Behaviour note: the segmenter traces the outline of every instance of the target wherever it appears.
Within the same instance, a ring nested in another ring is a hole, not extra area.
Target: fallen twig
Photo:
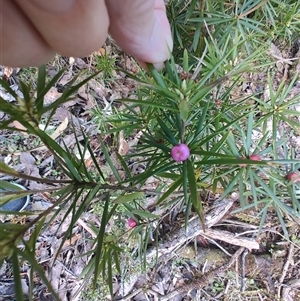
[[[207,229],[204,234],[200,234],[206,237],[207,235],[207,237],[223,241],[233,245],[235,245],[246,248],[250,250],[255,249],[259,249],[259,244],[253,239],[245,237],[238,237],[230,232],[226,231],[220,230]]]

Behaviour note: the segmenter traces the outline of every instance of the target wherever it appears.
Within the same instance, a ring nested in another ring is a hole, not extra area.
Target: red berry
[[[128,220],[128,224],[129,228],[133,228],[136,227],[137,223],[133,218],[129,218]]]
[[[177,145],[172,148],[171,153],[172,158],[177,162],[184,161],[190,156],[190,151],[189,147],[185,144],[182,143],[182,144]]]
[[[291,182],[294,183],[300,182],[300,177],[299,173],[295,172],[292,172],[286,175],[286,179]]]

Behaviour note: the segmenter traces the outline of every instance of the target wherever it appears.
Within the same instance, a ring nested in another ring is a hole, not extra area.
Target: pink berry
[[[129,218],[128,220],[128,224],[129,228],[133,228],[136,227],[137,223],[133,218]]]
[[[184,161],[190,156],[190,151],[189,147],[185,144],[182,143],[182,144],[177,145],[172,148],[171,153],[172,158],[177,162]]]
[[[259,155],[255,154],[251,155],[249,157],[250,160],[257,161],[262,161],[262,159]],[[245,167],[248,165],[243,163],[238,165],[241,167]],[[240,159],[245,159],[245,157],[240,157]]]
[[[250,160],[257,161],[262,161],[262,159],[259,155],[255,154],[251,155],[249,157]]]
[[[300,175],[296,172],[292,172],[286,175],[286,179],[291,182],[294,183],[300,182]]]

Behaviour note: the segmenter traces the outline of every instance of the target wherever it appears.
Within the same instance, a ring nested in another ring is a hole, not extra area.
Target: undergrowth
[[[146,267],[145,254],[150,239],[155,239],[156,228],[161,222],[163,216],[150,212],[147,208],[147,196],[157,195],[156,212],[178,208],[185,214],[186,223],[192,212],[196,213],[203,228],[205,214],[199,193],[208,191],[219,194],[220,199],[228,197],[232,192],[239,192],[240,211],[252,208],[259,209],[260,223],[259,228],[263,228],[269,210],[276,212],[283,233],[288,241],[287,219],[299,222],[300,214],[298,171],[300,164],[292,149],[287,147],[288,135],[279,137],[277,129],[283,125],[299,135],[300,131],[298,120],[300,113],[294,107],[300,102],[300,94],[289,98],[289,93],[299,79],[299,74],[284,79],[278,86],[274,85],[275,74],[274,69],[275,59],[269,53],[271,43],[290,45],[299,37],[300,19],[300,1],[200,1],[170,0],[167,7],[175,44],[173,55],[161,73],[148,64],[148,72],[140,70],[138,74],[126,74],[139,84],[136,94],[129,98],[117,99],[123,107],[105,115],[105,122],[98,126],[101,134],[118,136],[121,132],[126,138],[139,136],[139,143],[126,155],[116,154],[118,165],[124,170],[124,176],[120,175],[110,155],[113,150],[100,139],[100,147],[107,164],[105,173],[94,155],[83,129],[84,145],[77,140],[80,158],[76,157],[69,149],[62,146],[39,128],[40,120],[46,117],[46,130],[52,116],[60,105],[68,101],[78,89],[98,74],[75,77],[57,100],[50,105],[44,103],[44,96],[63,74],[64,70],[59,71],[51,80],[47,79],[45,66],[39,69],[37,81],[32,85],[26,81],[26,72],[19,84],[25,98],[20,98],[3,79],[1,83],[16,100],[10,104],[0,97],[0,108],[10,118],[0,122],[1,130],[16,131],[11,125],[16,119],[25,128],[27,133],[38,137],[54,157],[64,178],[59,180],[31,177],[0,161],[0,172],[15,177],[49,184],[53,186],[47,190],[57,201],[26,224],[0,224],[1,238],[1,263],[8,259],[12,262],[16,285],[16,300],[24,300],[20,275],[20,261],[27,261],[31,267],[31,273],[37,272],[55,298],[58,294],[52,288],[35,256],[35,244],[40,232],[47,227],[61,214],[63,219],[72,213],[72,220],[62,240],[58,253],[81,215],[89,208],[94,208],[100,217],[100,226],[92,228],[96,234],[91,250],[86,251],[92,256],[81,276],[89,280],[92,276],[94,288],[99,284],[99,277],[106,282],[112,295],[114,274],[121,274],[124,267],[121,260],[127,242],[134,236],[137,248],[134,256],[140,257],[141,265]],[[240,87],[246,82],[245,75],[266,74],[268,94],[260,89],[247,94],[240,93]],[[114,73],[115,61],[105,55],[95,58],[95,64],[110,82]],[[172,148],[179,144],[186,144],[190,150],[190,156],[183,162],[175,162],[170,154]],[[17,197],[33,194],[31,190],[17,192],[0,192],[1,205]],[[143,165],[145,171],[134,174],[127,163],[131,160]],[[119,219],[123,219],[116,232],[107,230],[107,225]],[[104,112],[99,108],[93,112],[95,122],[102,121]],[[85,164],[83,159],[86,152],[91,154],[92,172]],[[123,221],[129,218],[135,219],[136,225],[134,229],[128,229]],[[155,179],[157,186],[149,190],[147,183]],[[294,171],[297,176],[292,182],[286,176]],[[107,167],[114,178],[114,183],[107,176]],[[16,212],[16,215],[31,215],[31,212]],[[30,232],[30,240],[24,240],[24,234]],[[5,181],[0,181],[1,187],[6,187]],[[34,285],[31,278],[30,288]]]

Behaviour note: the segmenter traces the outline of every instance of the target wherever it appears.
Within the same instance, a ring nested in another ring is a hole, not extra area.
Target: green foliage
[[[269,1],[255,1],[249,0],[241,1],[237,0],[229,1],[208,1],[202,0],[200,1],[192,0],[188,6],[185,0],[170,0],[167,7],[173,35],[175,43],[175,55],[181,57],[181,52],[187,47],[189,54],[201,57],[206,45],[207,38],[213,40],[216,45],[216,51],[224,50],[227,51],[241,39],[243,42],[243,47],[247,54],[251,54],[254,50],[272,40],[282,39],[290,44],[297,36],[299,33],[300,13],[300,5],[298,1],[288,0],[283,2],[275,0]]]
[[[102,74],[104,82],[107,82],[113,79],[115,73],[115,69],[116,67],[115,65],[116,61],[117,60],[110,55],[109,56],[107,52],[105,49],[104,53],[99,55],[97,54],[95,58],[96,68],[98,70],[102,72]]]
[[[266,53],[271,39],[280,39],[289,44],[298,33],[300,4],[296,1],[203,1],[170,0],[167,8],[175,43],[174,56],[165,65],[165,71],[159,72],[148,64],[149,73],[143,72],[137,75],[127,74],[140,84],[133,98],[118,99],[123,105],[121,110],[105,115],[101,109],[95,109],[100,133],[113,134],[116,138],[122,131],[126,137],[140,135],[138,144],[125,156],[116,153],[117,160],[125,171],[125,177],[121,176],[111,157],[112,149],[99,139],[100,148],[106,161],[106,168],[99,165],[83,129],[84,145],[76,139],[76,144],[79,150],[79,159],[66,147],[60,145],[38,126],[42,119],[48,128],[51,118],[59,106],[70,99],[75,92],[95,75],[89,76],[79,82],[79,75],[73,79],[60,97],[50,105],[45,105],[44,96],[62,75],[64,70],[60,71],[53,79],[47,81],[45,67],[40,67],[36,87],[20,81],[24,99],[20,98],[3,79],[0,84],[16,99],[16,103],[10,104],[0,97],[0,109],[9,116],[8,120],[0,121],[0,129],[11,131],[22,131],[11,127],[13,120],[21,123],[28,133],[43,143],[54,157],[64,178],[60,180],[33,177],[16,171],[0,161],[0,172],[12,176],[54,185],[46,191],[56,197],[56,202],[48,209],[40,213],[28,224],[1,224],[0,261],[11,259],[17,287],[16,300],[24,300],[21,290],[19,262],[26,261],[31,265],[31,273],[37,272],[54,297],[58,299],[35,256],[35,243],[38,236],[59,214],[63,214],[63,219],[73,216],[55,257],[69,238],[74,226],[84,212],[93,205],[102,220],[99,228],[92,225],[95,236],[92,249],[84,255],[92,255],[82,275],[86,279],[92,278],[95,289],[99,284],[99,278],[103,279],[112,295],[113,274],[122,274],[122,257],[126,248],[126,238],[133,239],[137,246],[134,256],[139,258],[144,269],[147,265],[145,255],[150,238],[155,240],[156,225],[161,222],[163,216],[146,211],[146,194],[157,194],[156,209],[172,210],[175,206],[185,212],[186,222],[192,211],[196,212],[203,227],[205,215],[199,193],[209,191],[220,194],[222,199],[234,192],[238,192],[240,201],[240,211],[255,207],[261,216],[260,229],[264,225],[269,210],[276,213],[284,233],[288,239],[286,218],[296,219],[300,218],[299,183],[288,183],[286,173],[300,169],[300,164],[286,144],[288,137],[277,138],[277,128],[283,123],[299,134],[300,128],[296,118],[300,115],[293,107],[300,102],[300,95],[287,98],[297,79],[297,75],[288,83],[283,81],[276,90],[273,86],[274,75],[270,67],[273,62]],[[269,97],[262,100],[261,91],[253,95],[238,95],[238,87],[244,83],[242,75],[251,72],[267,72]],[[170,155],[172,147],[181,143],[188,144],[191,156],[185,162],[175,162]],[[115,61],[106,55],[97,58],[97,68],[103,70],[105,79],[111,79]],[[107,224],[117,215],[123,227],[120,231],[107,231]],[[17,197],[25,191],[1,192],[1,203]],[[131,160],[143,164],[145,171],[141,173],[133,173],[127,163]],[[126,229],[124,220],[129,217],[137,221],[137,226],[130,231]],[[158,180],[158,187],[151,191],[144,185],[151,178]],[[84,163],[84,156],[87,151],[91,154],[93,172]],[[263,158],[259,161],[249,159],[253,153]],[[114,184],[109,180],[107,169],[114,177]],[[29,240],[25,242],[24,235],[30,231]],[[222,287],[216,281],[215,288],[216,292]],[[30,212],[14,213],[21,216]],[[41,191],[29,191],[25,193],[37,193]]]

